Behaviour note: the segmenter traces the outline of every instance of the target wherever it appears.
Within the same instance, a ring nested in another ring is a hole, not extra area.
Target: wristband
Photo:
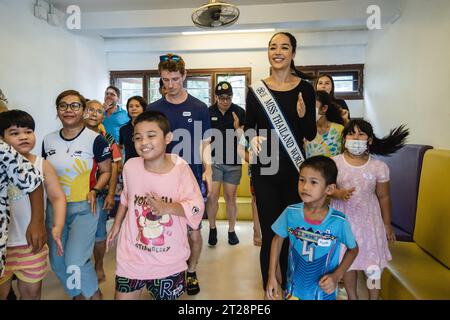
[[[101,194],[102,191],[98,189],[94,188],[90,188],[92,189],[89,191],[94,191],[97,197],[100,193]]]

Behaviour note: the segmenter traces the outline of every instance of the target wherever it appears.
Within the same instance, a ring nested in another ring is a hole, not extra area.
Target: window
[[[189,94],[200,100],[208,106],[212,105],[211,104],[211,75],[206,74],[204,75],[199,75],[187,76],[184,86]]]
[[[363,78],[364,64],[354,64],[352,65],[333,65],[299,66],[298,69],[307,74],[312,75],[316,78],[321,74],[325,73],[330,74],[333,78],[335,86],[335,94],[336,98],[352,100],[359,100],[363,99]]]
[[[143,87],[143,82],[141,78],[119,78],[116,86],[120,89],[121,93],[120,101],[119,105],[126,109],[126,104],[129,98],[133,96],[140,95],[142,95]]]
[[[144,81],[144,73],[141,71],[111,71],[110,74],[110,84],[120,89],[121,95],[119,103],[123,109],[126,109],[126,104],[128,99],[133,96],[138,95],[142,96],[146,89],[146,85]]]
[[[160,99],[161,97],[161,95],[159,91],[160,83],[160,79],[159,75],[155,76],[150,76],[148,79],[148,88],[146,101],[147,100],[149,96],[151,98],[147,101],[150,103],[154,102]]]
[[[202,101],[208,106],[212,105],[215,101],[214,87],[221,81],[226,81],[230,82],[233,88],[233,102],[245,109],[245,103],[248,86],[251,84],[251,68],[235,68],[231,69],[223,68],[218,69],[193,69],[187,70],[187,76],[184,85],[188,93]],[[141,95],[150,103],[162,98],[159,92],[159,83],[160,77],[157,70],[146,70],[144,71],[111,71],[110,76],[111,84],[116,86],[121,90],[122,94],[121,100],[124,107],[128,98],[134,95]]]

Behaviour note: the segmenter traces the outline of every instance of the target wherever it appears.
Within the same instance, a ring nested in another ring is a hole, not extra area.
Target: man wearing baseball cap
[[[235,245],[240,242],[235,232],[235,228],[237,213],[236,194],[237,188],[240,183],[242,168],[240,158],[237,153],[238,137],[236,130],[243,128],[245,117],[245,111],[237,105],[232,103],[233,91],[231,84],[225,81],[218,83],[215,89],[216,103],[209,108],[211,123],[211,127],[220,131],[222,139],[212,140],[213,147],[212,160],[212,185],[206,206],[210,228],[208,243],[211,246],[215,246],[217,242],[217,236],[216,219],[218,208],[218,202],[221,184],[223,184],[227,217],[229,222],[228,235],[228,241],[230,245]],[[222,146],[217,145],[222,142]]]

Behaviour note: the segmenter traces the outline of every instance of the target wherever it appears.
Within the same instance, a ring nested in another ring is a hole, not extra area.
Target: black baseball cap
[[[225,81],[223,81],[218,83],[215,89],[215,93],[217,96],[224,95],[232,96],[233,94],[233,92],[232,87],[230,83]]]

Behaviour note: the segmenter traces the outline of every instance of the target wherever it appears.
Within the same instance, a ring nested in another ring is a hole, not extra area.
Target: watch
[[[90,192],[91,191],[94,191],[97,197],[100,193],[101,195],[101,190],[95,188],[91,188]]]

